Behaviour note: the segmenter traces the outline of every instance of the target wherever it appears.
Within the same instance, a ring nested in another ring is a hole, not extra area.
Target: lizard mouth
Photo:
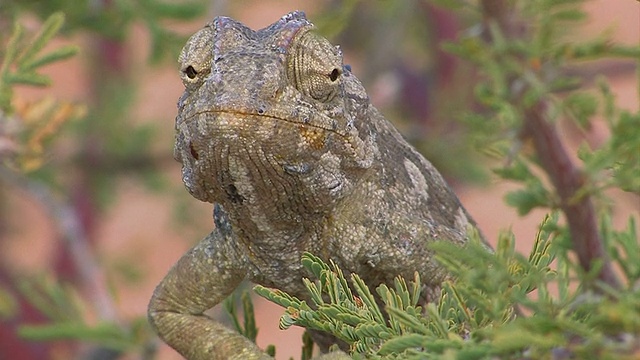
[[[362,151],[364,145],[363,141],[371,141],[361,139],[352,121],[333,120],[325,113],[303,109],[296,113],[279,114],[275,111],[269,112],[243,108],[232,109],[216,106],[188,114],[184,113],[176,119],[176,128],[177,132],[174,155],[183,164],[196,160],[203,159],[203,154],[208,154],[219,149],[231,149],[238,152],[247,152],[258,151],[280,162],[295,164],[307,159],[318,159],[328,153],[340,154],[346,158],[353,159],[356,167],[369,162],[372,155]],[[305,110],[310,116],[300,115]],[[338,127],[338,123],[346,123],[346,125]]]
[[[236,119],[257,119],[255,118],[267,119],[278,122],[297,126],[298,128],[316,132],[323,131],[335,134],[343,138],[348,138],[347,132],[339,128],[337,121],[324,115],[306,116],[299,116],[296,118],[287,117],[276,114],[270,114],[263,110],[258,110],[254,112],[225,109],[214,109],[196,112],[186,117],[187,121],[197,118],[201,116],[212,115],[218,118],[223,117],[228,117]]]

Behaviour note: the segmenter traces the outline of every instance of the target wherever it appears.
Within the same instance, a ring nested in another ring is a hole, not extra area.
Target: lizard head
[[[247,207],[272,205],[274,216],[289,216],[273,210],[288,208],[292,211],[320,213],[345,196],[373,162],[373,139],[366,126],[369,102],[362,85],[343,64],[341,51],[315,32],[314,28],[301,12],[293,12],[283,17],[271,26],[255,31],[230,18],[218,17],[190,38],[182,52],[179,59],[185,91],[178,103],[174,157],[183,165],[183,181],[193,196],[204,201],[222,203],[226,209],[236,206]]]

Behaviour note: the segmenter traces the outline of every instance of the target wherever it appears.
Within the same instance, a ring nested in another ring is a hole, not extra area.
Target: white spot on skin
[[[424,176],[420,170],[413,162],[408,159],[404,159],[404,164],[411,181],[418,194],[426,201],[428,198],[428,185],[426,180]]]

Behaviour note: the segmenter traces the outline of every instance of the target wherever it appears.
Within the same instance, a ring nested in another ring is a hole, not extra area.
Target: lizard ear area
[[[287,74],[290,82],[302,93],[322,102],[329,102],[339,93],[341,76],[343,72],[342,54],[339,48],[332,45],[328,40],[312,31],[305,31],[295,38],[287,55]]]

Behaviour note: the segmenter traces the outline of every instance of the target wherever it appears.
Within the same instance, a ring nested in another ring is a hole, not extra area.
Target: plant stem
[[[0,166],[0,180],[17,188],[21,188],[40,202],[46,208],[52,219],[54,219],[60,230],[74,267],[78,273],[82,286],[86,291],[100,319],[107,321],[117,321],[116,312],[108,292],[105,278],[89,246],[77,213],[70,204],[56,196],[47,185],[16,173]]]
[[[523,135],[532,140],[537,155],[543,169],[549,177],[560,199],[560,207],[566,217],[573,248],[577,255],[581,266],[586,272],[593,269],[595,263],[601,261],[602,265],[597,278],[613,288],[620,288],[621,284],[615,273],[608,256],[604,249],[603,243],[597,223],[597,219],[591,198],[588,194],[578,195],[585,181],[582,173],[572,162],[564,147],[555,127],[548,120],[546,114],[548,107],[548,102],[543,98],[529,107],[520,104],[523,111]],[[495,22],[500,28],[506,38],[514,38],[526,35],[514,16],[508,2],[504,0],[481,0],[481,6],[483,14],[486,20]]]
[[[524,134],[532,140],[541,165],[550,178],[557,192],[561,202],[560,206],[566,217],[574,250],[583,269],[590,271],[593,267],[595,261],[602,261],[602,266],[598,274],[600,280],[615,288],[619,288],[620,284],[603,246],[603,242],[597,224],[597,219],[594,207],[589,195],[577,195],[584,184],[584,178],[580,170],[576,168],[570,159],[555,129],[545,117],[546,103],[541,101],[525,111],[524,122]]]

